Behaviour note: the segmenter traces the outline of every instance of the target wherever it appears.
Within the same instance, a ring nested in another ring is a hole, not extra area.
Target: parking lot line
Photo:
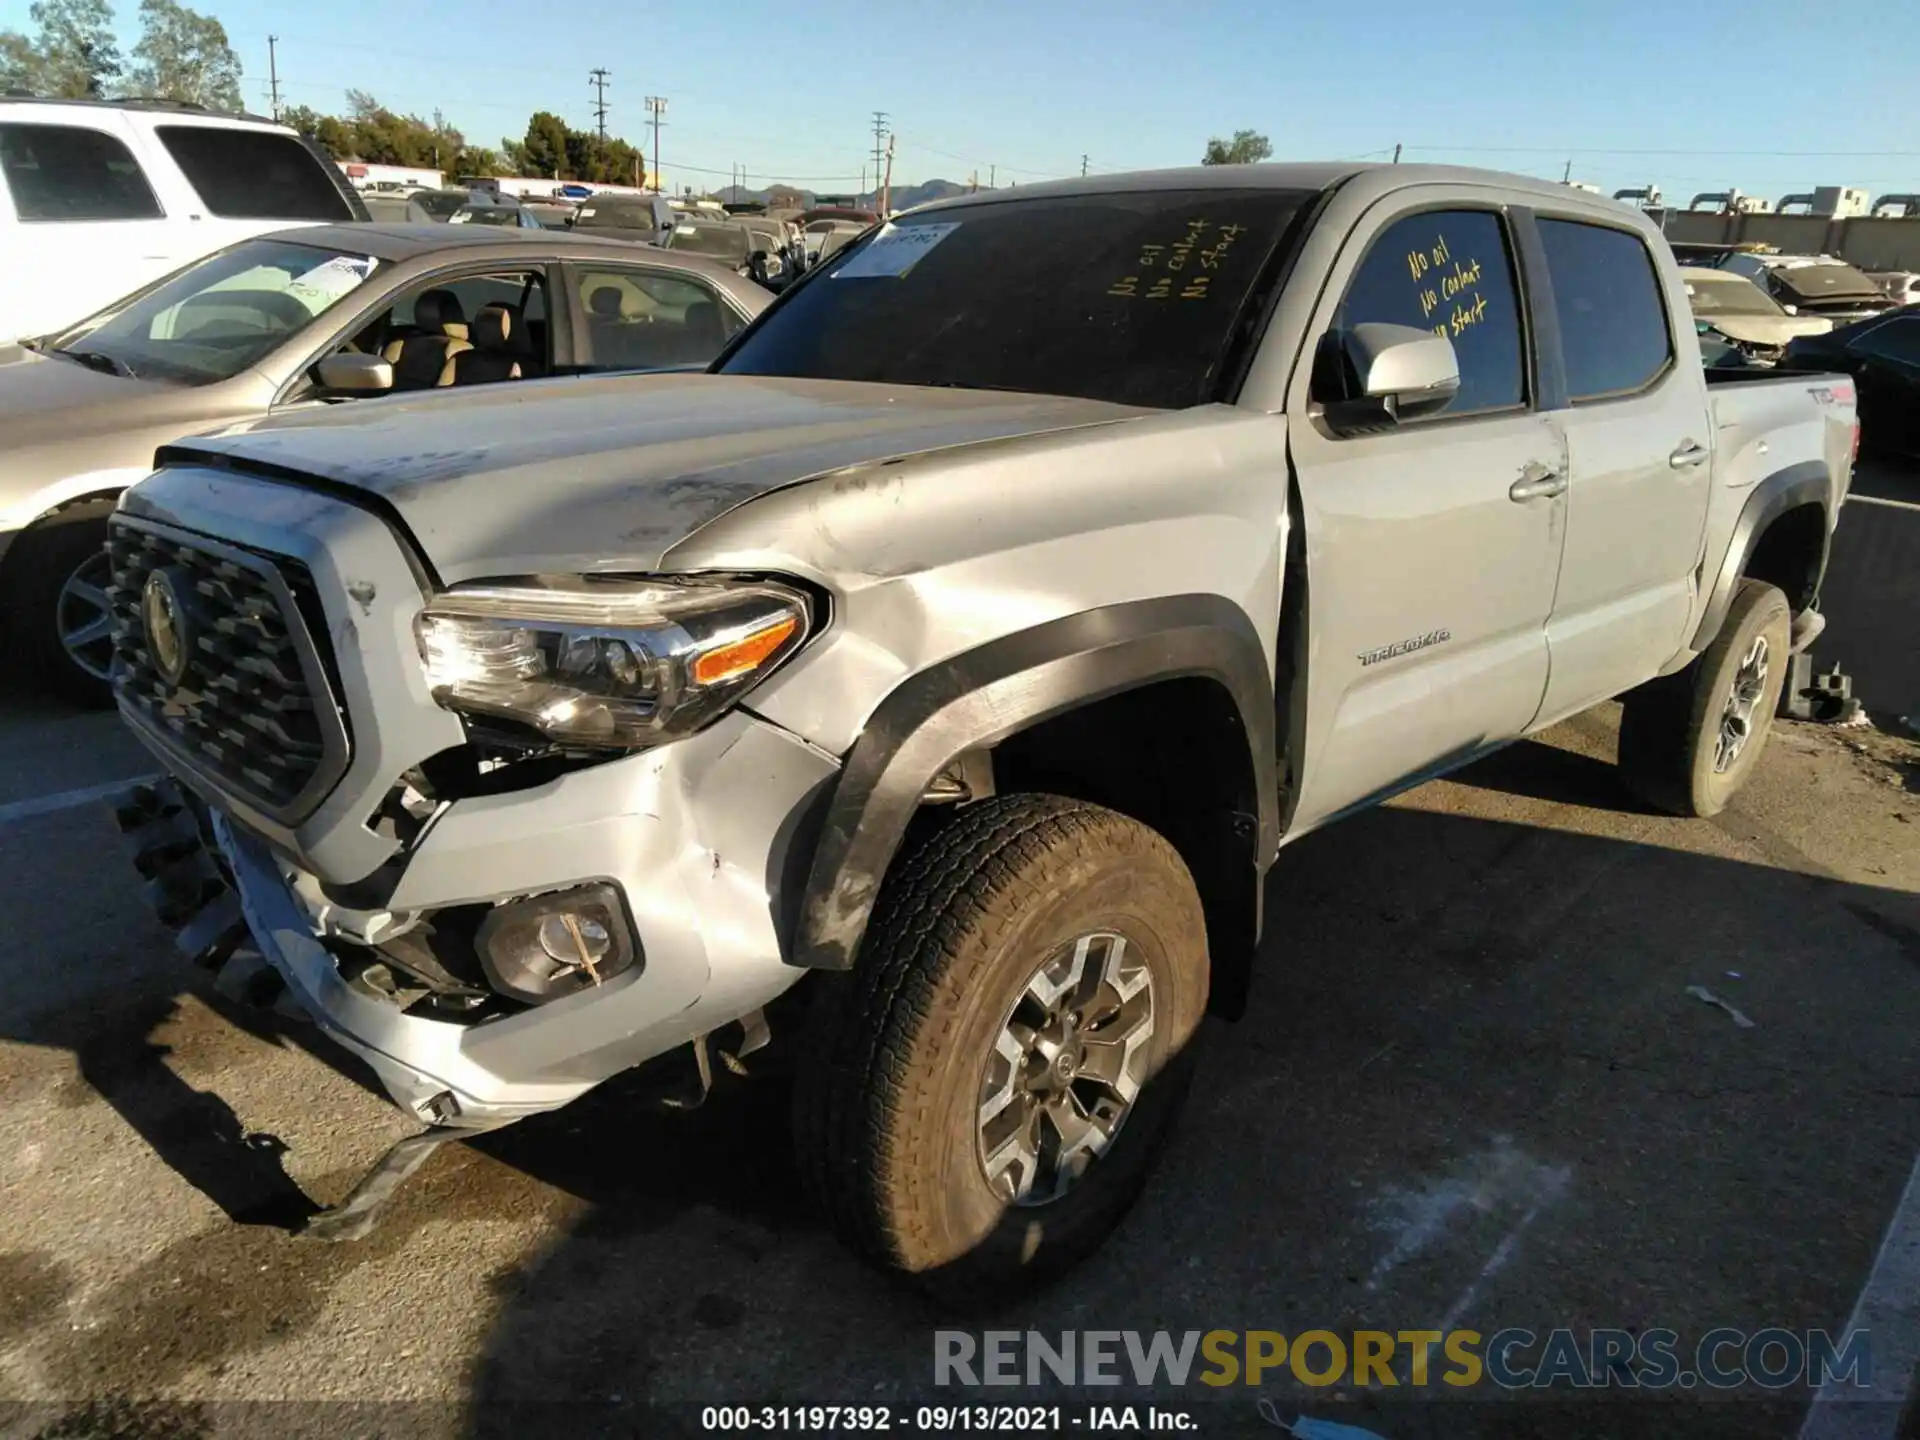
[[[1824,1388],[1816,1393],[1798,1440],[1894,1440],[1902,1406],[1920,1363],[1920,1158],[1914,1168],[1843,1334],[1863,1330],[1869,1333],[1873,1368],[1871,1387],[1861,1389]]]
[[[0,826],[37,816],[75,808],[100,800],[136,784],[150,782],[160,777],[146,773],[87,787],[0,805]]]

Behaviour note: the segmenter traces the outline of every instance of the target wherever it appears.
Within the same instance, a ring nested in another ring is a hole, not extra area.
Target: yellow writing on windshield
[[[1168,236],[1164,242],[1148,242],[1140,244],[1132,273],[1123,276],[1104,291],[1108,295],[1127,298],[1203,300],[1208,296],[1213,275],[1199,272],[1216,271],[1247,227],[1240,225],[1217,225],[1206,218],[1189,219],[1178,236]],[[1157,271],[1161,273],[1143,276],[1142,271]]]

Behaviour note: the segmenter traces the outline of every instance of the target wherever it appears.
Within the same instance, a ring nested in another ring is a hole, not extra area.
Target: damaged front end
[[[685,1076],[668,1090],[669,1103],[698,1103],[718,1061],[733,1065],[765,1041],[764,1009],[805,973],[785,961],[787,876],[804,865],[813,815],[839,769],[833,757],[740,708],[715,708],[670,743],[595,751],[575,738],[504,730],[491,714],[521,698],[490,679],[460,697],[474,713],[453,713],[428,668],[454,639],[482,651],[501,627],[457,611],[410,567],[398,535],[355,505],[245,478],[164,471],[129,497],[142,513],[115,518],[115,607],[119,708],[170,776],[127,792],[115,807],[152,903],[184,958],[210,971],[227,997],[307,1018],[370,1069],[395,1104],[430,1129],[397,1147],[313,1233],[345,1238],[363,1232],[382,1199],[439,1144],[561,1107],[620,1071],[683,1054]],[[447,612],[468,628],[449,639]]]

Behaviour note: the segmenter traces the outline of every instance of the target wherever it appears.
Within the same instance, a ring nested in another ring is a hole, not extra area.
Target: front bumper
[[[778,898],[793,892],[787,876],[802,872],[808,819],[838,768],[829,757],[776,728],[738,711],[700,735],[520,792],[454,802],[416,845],[382,920],[393,925],[442,910],[610,881],[621,889],[634,924],[642,963],[600,986],[475,1023],[424,1017],[350,984],[323,939],[340,920],[296,862],[216,808],[209,826],[232,891],[209,883],[208,857],[184,855],[178,823],[166,834],[164,864],[198,888],[188,903],[156,881],[161,908],[191,954],[209,947],[237,906],[252,941],[300,1005],[327,1033],[372,1068],[397,1105],[429,1124],[484,1128],[563,1105],[600,1081],[762,1008],[805,973],[782,959],[788,938]],[[179,807],[178,792],[164,788],[145,802],[144,816]],[[368,929],[368,912],[351,912],[355,928]],[[143,871],[164,868],[143,857]]]

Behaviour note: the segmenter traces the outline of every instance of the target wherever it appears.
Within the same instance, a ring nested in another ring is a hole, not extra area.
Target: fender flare
[[[1826,466],[1816,460],[1790,465],[1760,480],[1749,495],[1737,517],[1690,647],[1697,654],[1711,644],[1725,620],[1740,577],[1761,536],[1771,521],[1788,510],[1810,503],[1829,511],[1833,486]],[[1831,514],[1824,532],[1831,538]],[[1822,573],[1826,562],[1823,541]]]
[[[825,810],[798,914],[793,962],[810,969],[851,970],[884,877],[930,782],[961,753],[992,745],[1046,718],[1168,678],[1207,677],[1222,684],[1235,703],[1249,750],[1258,813],[1256,863],[1262,873],[1277,849],[1278,829],[1274,696],[1263,646],[1246,612],[1220,595],[1188,594],[1098,607],[989,642],[912,676],[882,699],[855,742]]]

